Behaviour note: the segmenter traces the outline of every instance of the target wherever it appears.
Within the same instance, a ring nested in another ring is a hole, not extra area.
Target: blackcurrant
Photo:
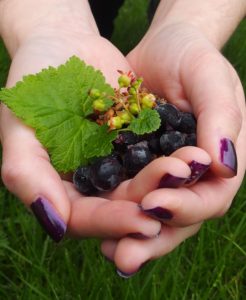
[[[187,134],[187,136],[185,138],[185,145],[190,146],[195,146],[197,145],[197,141],[196,134],[194,133],[190,133],[192,134]]]
[[[167,103],[161,103],[155,107],[155,110],[159,113],[161,120],[161,126],[162,126],[167,123],[168,124],[173,128],[176,129],[179,125],[181,120],[180,111],[174,105]]]
[[[110,155],[110,156],[102,158],[100,158],[93,163],[90,167],[90,179],[95,188],[100,191],[109,191],[113,189],[120,184],[123,179],[124,179],[123,168],[121,164],[115,155]]]
[[[126,151],[126,150],[129,145],[133,145],[139,142],[140,140],[139,136],[131,131],[123,131],[119,133],[117,137],[114,141],[113,143],[114,145],[114,149],[119,152]]]
[[[176,131],[169,131],[161,136],[160,141],[160,146],[162,150],[164,155],[168,156],[169,155],[173,152],[182,147],[185,146],[185,138],[186,134]]]
[[[90,195],[96,192],[96,190],[91,181],[89,177],[90,175],[90,167],[84,166],[80,166],[82,167],[77,168],[73,175],[73,182],[77,190],[81,193],[86,195]]]
[[[193,114],[188,112],[180,112],[180,114],[181,118],[180,123],[177,129],[178,131],[186,133],[195,133],[196,131],[196,120]]]
[[[157,155],[161,154],[162,152],[160,145],[160,139],[161,133],[160,135],[157,131],[156,133],[149,135],[147,139],[148,145],[149,148],[151,152]]]
[[[143,141],[128,147],[128,149],[123,158],[123,165],[127,174],[129,177],[133,177],[153,159],[153,157],[148,147],[147,141]]]

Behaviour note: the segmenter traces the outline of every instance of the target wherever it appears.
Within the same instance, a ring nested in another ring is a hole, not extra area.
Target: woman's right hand
[[[38,220],[50,236],[57,242],[61,240],[65,233],[68,225],[69,233],[81,236],[92,236],[114,238],[119,238],[128,234],[138,233],[148,237],[156,236],[160,230],[160,222],[159,222],[141,214],[137,204],[121,197],[118,201],[110,201],[104,198],[96,197],[84,197],[77,192],[71,183],[63,181],[50,162],[48,153],[36,138],[34,130],[24,125],[3,103],[0,112],[0,136],[3,149],[2,178],[7,188],[20,199],[27,207],[31,207]],[[100,36],[86,1],[62,1],[48,1],[45,8],[40,4],[41,17],[35,19],[31,27],[25,23],[25,19],[30,20],[25,6],[30,8],[30,13],[39,14],[39,10],[33,10],[27,4],[33,5],[31,0],[26,0],[21,5],[13,1],[4,1],[1,7],[4,17],[1,22],[7,22],[8,25],[2,27],[3,37],[12,58],[12,62],[7,82],[7,87],[11,87],[25,75],[35,73],[49,66],[57,66],[63,63],[72,55],[76,55],[89,64],[102,71],[109,83],[116,86],[117,78],[117,69],[128,71],[130,68],[124,56],[109,42]],[[15,21],[13,27],[17,23],[19,32],[17,36],[11,36],[3,28],[10,27],[7,15],[10,10],[13,15],[18,12],[19,23]]]

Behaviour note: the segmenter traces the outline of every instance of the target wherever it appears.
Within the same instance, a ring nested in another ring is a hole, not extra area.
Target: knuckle
[[[13,190],[16,184],[25,176],[24,171],[20,168],[14,165],[5,163],[2,166],[1,174],[3,182],[8,189]]]

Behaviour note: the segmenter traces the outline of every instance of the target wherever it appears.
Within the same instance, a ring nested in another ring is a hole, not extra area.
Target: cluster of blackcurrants
[[[91,165],[78,167],[73,176],[73,181],[76,189],[85,195],[95,195],[99,192],[112,190],[119,185],[122,181],[133,177],[142,169],[154,159],[161,156],[167,156],[178,149],[185,146],[196,146],[196,120],[192,113],[179,111],[173,104],[158,102],[154,109],[160,114],[161,126],[157,131],[152,133],[139,136],[130,131],[121,131],[113,143],[114,145],[114,150],[112,154],[106,157],[98,158]]]

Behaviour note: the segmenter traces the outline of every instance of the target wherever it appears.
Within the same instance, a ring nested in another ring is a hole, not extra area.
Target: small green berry
[[[121,118],[118,116],[114,116],[116,117],[111,117],[109,121],[108,122],[108,126],[109,126],[111,130],[114,129],[118,129],[122,128],[123,123],[122,122]]]
[[[94,100],[92,106],[95,111],[103,112],[106,111],[106,105],[103,99],[96,99],[98,100]]]
[[[155,97],[153,94],[148,94],[146,95],[141,99],[141,103],[143,108],[153,108],[153,107],[155,103],[156,98]]]
[[[120,87],[128,87],[130,85],[131,81],[131,79],[128,75],[124,74],[122,75],[118,78],[118,82]]]
[[[129,94],[132,95],[136,95],[137,93],[136,89],[134,87],[130,87],[128,91]]]
[[[93,99],[97,99],[101,96],[101,92],[97,89],[96,88],[92,88],[89,93],[90,97]]]
[[[129,109],[132,114],[137,115],[140,111],[139,107],[138,107],[137,103],[132,103],[131,105],[130,103]]]
[[[129,112],[125,110],[121,112],[119,112],[119,116],[123,124],[129,124],[131,122],[132,118]]]
[[[128,99],[128,101],[130,104],[135,103],[137,103],[137,97],[135,96],[130,96]]]

